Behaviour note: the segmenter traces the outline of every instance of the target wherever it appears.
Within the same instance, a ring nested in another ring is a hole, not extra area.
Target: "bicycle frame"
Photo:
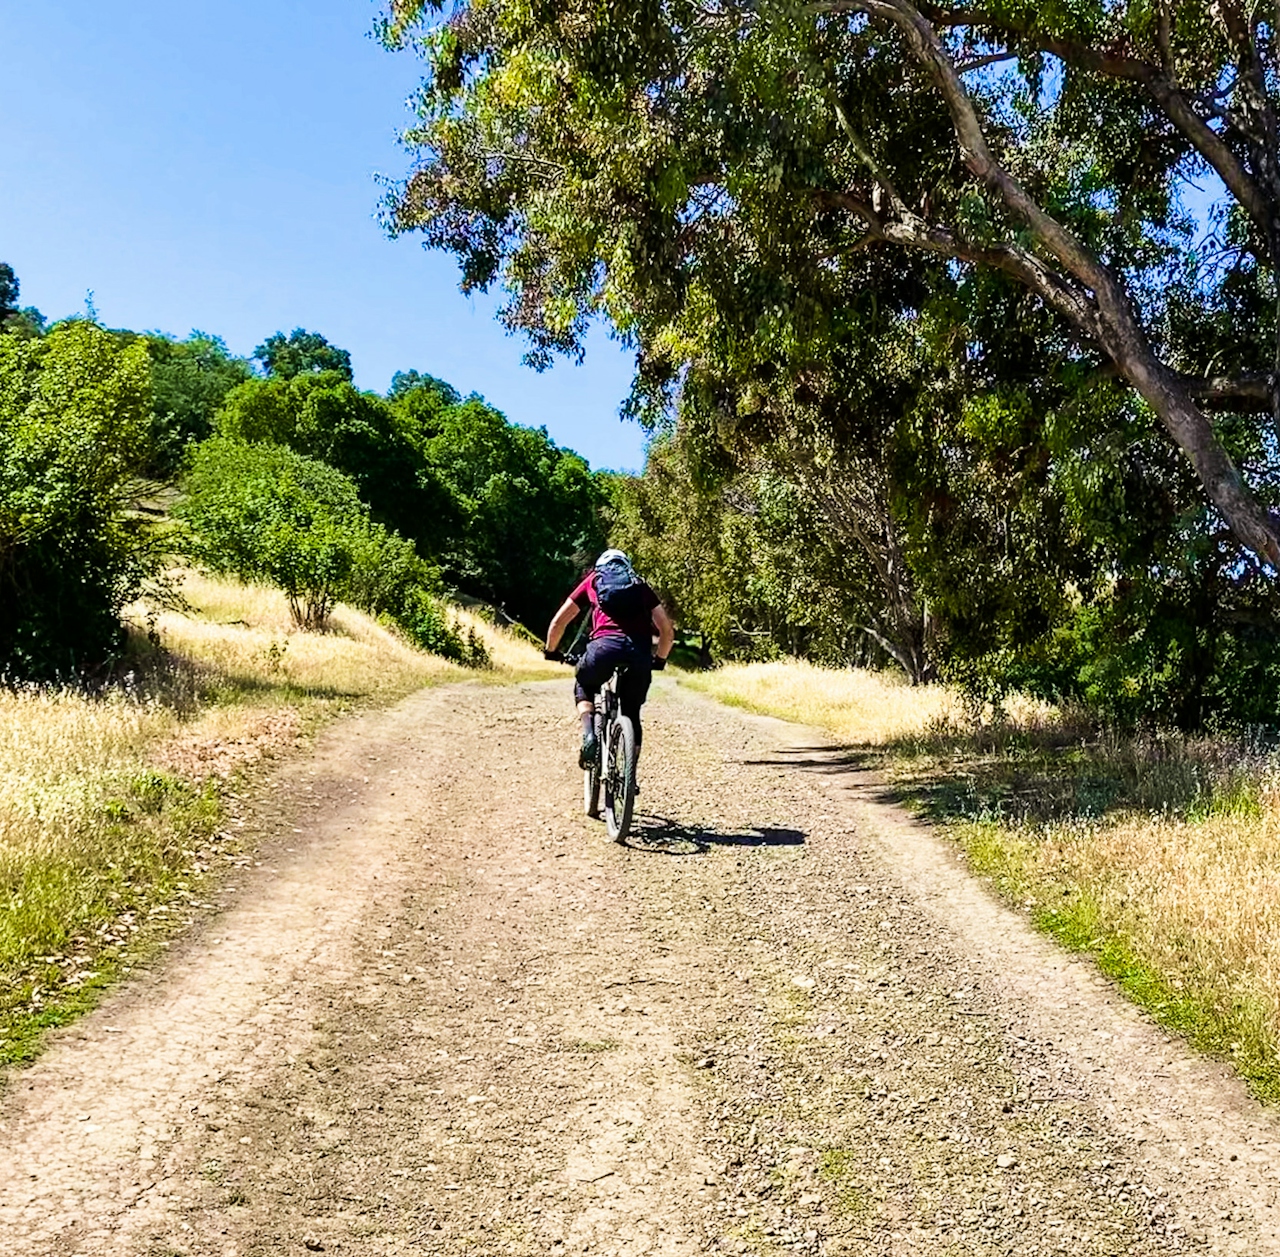
[[[593,818],[599,816],[602,794],[604,818],[609,835],[615,842],[624,842],[629,831],[636,797],[636,769],[638,753],[635,743],[635,731],[631,720],[622,716],[617,689],[619,677],[626,663],[610,675],[598,691],[594,705],[593,722],[597,748],[595,759],[589,764],[584,764],[584,812]],[[571,654],[564,657],[565,662],[576,667],[581,659],[580,655]]]

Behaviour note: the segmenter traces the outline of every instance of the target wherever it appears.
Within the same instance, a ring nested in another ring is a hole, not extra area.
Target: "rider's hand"
[[[563,652],[557,649],[553,650],[548,648],[544,648],[544,659],[556,662],[562,662],[564,657]]]
[[[667,665],[667,659],[665,658],[654,656],[652,662],[652,666],[653,670],[663,670]]]

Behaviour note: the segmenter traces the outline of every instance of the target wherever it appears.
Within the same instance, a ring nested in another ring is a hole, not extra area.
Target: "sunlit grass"
[[[860,669],[832,670],[794,659],[764,663],[730,664],[711,671],[688,673],[682,683],[732,705],[796,722],[822,727],[842,741],[876,745],[914,733],[923,733],[932,720],[959,713],[961,707],[951,691],[941,686],[912,687],[897,675]]]

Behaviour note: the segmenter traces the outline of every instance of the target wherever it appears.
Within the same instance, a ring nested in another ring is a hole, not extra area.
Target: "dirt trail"
[[[662,682],[649,708],[640,842],[618,849],[580,814],[566,686],[439,688],[330,731],[312,759],[285,772],[248,819],[263,836],[258,865],[225,889],[224,905],[159,964],[58,1040],[36,1066],[12,1077],[0,1111],[0,1254],[509,1254],[1039,1254],[1276,1253],[1280,1126],[1222,1072],[1150,1027],[1080,963],[1060,955],[966,876],[956,857],[801,730],[719,708]]]

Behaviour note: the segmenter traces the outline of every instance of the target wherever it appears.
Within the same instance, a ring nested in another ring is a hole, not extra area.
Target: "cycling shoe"
[[[583,734],[579,758],[579,766],[585,770],[589,768],[597,761],[598,753],[598,741],[593,730]]]

